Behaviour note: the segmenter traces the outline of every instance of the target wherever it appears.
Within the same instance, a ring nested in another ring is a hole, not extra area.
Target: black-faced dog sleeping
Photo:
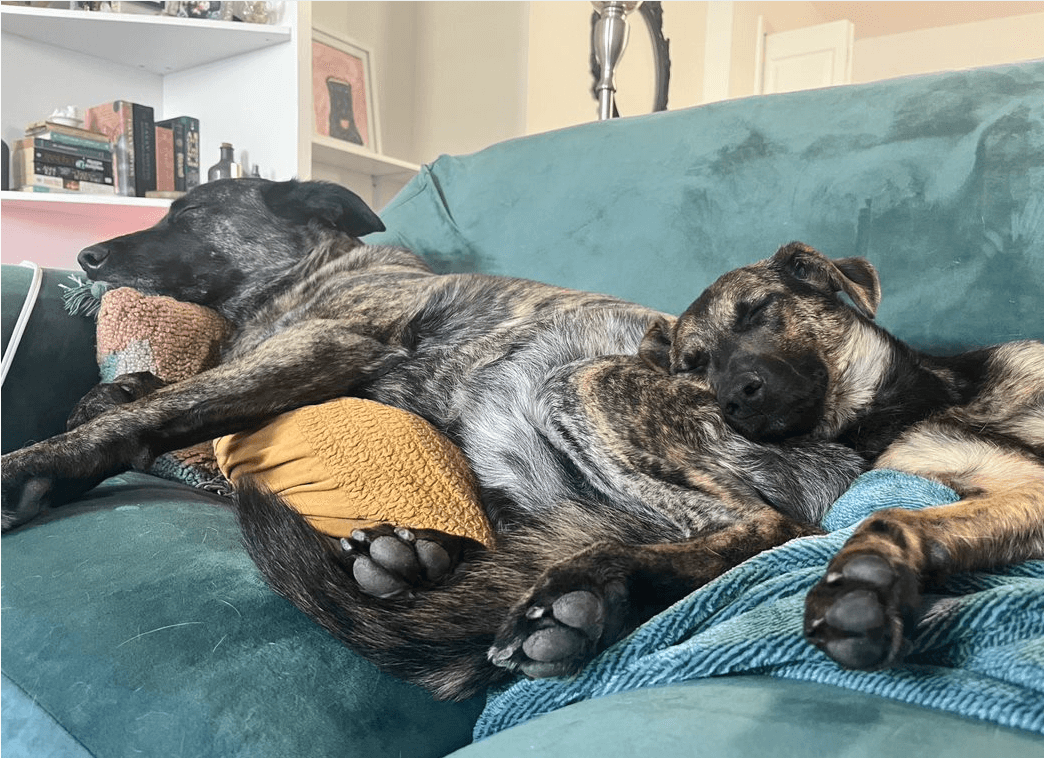
[[[820,439],[787,444],[751,442],[728,427],[705,381],[659,371],[637,355],[644,334],[667,316],[618,299],[514,279],[473,274],[435,275],[417,256],[403,250],[363,245],[356,237],[384,227],[357,196],[333,184],[242,179],[204,184],[173,203],[168,214],[152,228],[84,249],[79,262],[91,278],[211,306],[236,326],[219,366],[184,382],[158,388],[152,379],[135,374],[101,386],[81,407],[79,427],[3,457],[3,525],[9,529],[71,499],[118,471],[144,467],[159,453],[256,426],[281,412],[345,395],[368,397],[421,415],[461,447],[473,469],[497,543],[491,551],[464,537],[383,526],[357,534],[344,550],[271,495],[245,486],[235,500],[248,549],[270,584],[349,646],[390,671],[446,697],[465,697],[518,671],[534,676],[571,672],[654,613],[747,557],[793,537],[814,533],[819,516],[862,468],[861,458],[844,446]]]
[[[873,445],[851,432],[847,410],[874,400],[866,384],[875,361],[862,348],[864,316],[839,302],[838,293],[876,306],[876,275],[859,261],[830,262],[801,248],[778,254],[776,287],[794,286],[833,330],[818,363],[798,361],[823,398],[796,397],[801,423],[770,430],[743,423],[749,414],[723,395],[720,382],[684,357],[701,315],[692,309],[676,324],[668,316],[612,298],[520,280],[478,275],[437,275],[408,251],[363,245],[356,237],[383,227],[358,198],[333,184],[236,180],[205,184],[175,203],[156,227],[85,249],[80,263],[92,278],[214,307],[236,326],[219,366],[192,380],[159,389],[148,377],[130,376],[98,389],[86,415],[106,410],[63,435],[4,456],[3,509],[5,530],[70,500],[115,472],[148,464],[158,453],[253,427],[286,410],[350,394],[417,412],[459,444],[472,466],[497,540],[492,550],[455,535],[383,526],[357,533],[342,548],[269,493],[247,485],[237,493],[236,505],[248,550],[271,585],[341,640],[392,673],[427,687],[441,697],[466,697],[516,672],[537,676],[570,673],[653,614],[747,557],[793,537],[817,533],[817,518],[875,453]],[[739,286],[714,290],[715,313],[732,312],[733,326],[765,334],[766,307]],[[881,573],[879,564],[863,557],[830,572],[825,584],[836,589]],[[810,624],[845,639],[876,639],[880,630],[851,630],[811,619]]]

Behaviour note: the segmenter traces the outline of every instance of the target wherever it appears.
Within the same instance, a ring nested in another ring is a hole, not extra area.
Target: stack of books
[[[74,192],[146,197],[177,197],[200,183],[199,119],[184,116],[155,122],[153,108],[127,101],[117,100],[87,109],[83,129],[49,120],[32,123],[26,128],[25,138],[16,142],[12,157],[13,187],[22,191],[47,192]]]
[[[50,192],[78,192],[98,194],[115,194],[113,149],[104,135],[84,129],[48,121],[31,123],[25,130],[26,138],[14,143],[11,171],[13,187],[21,191]]]

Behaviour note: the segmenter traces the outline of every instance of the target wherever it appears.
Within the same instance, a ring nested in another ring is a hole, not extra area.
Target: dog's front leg
[[[117,406],[66,433],[2,456],[2,521],[4,531],[31,520],[44,509],[68,502],[110,476],[130,468],[146,468],[157,455],[255,426],[285,411],[348,394],[387,369],[402,356],[402,348],[362,336],[337,321],[305,322],[275,335],[249,353],[185,381],[159,389],[138,400]]]
[[[648,545],[628,545],[611,541],[596,544],[546,570],[523,600],[514,607],[500,629],[488,655],[493,664],[537,678],[573,674],[603,650],[697,588],[754,555],[796,537],[820,533],[819,529],[799,523],[770,508],[752,506],[750,515],[742,523],[709,532],[683,542]]]
[[[809,593],[806,604],[805,631],[807,639],[844,667],[852,669],[879,669],[900,661],[909,645],[908,641],[920,611],[921,591],[926,583],[937,583],[958,572],[982,570],[1044,557],[1044,465],[1029,453],[1002,449],[970,438],[963,449],[976,454],[960,457],[961,446],[948,448],[953,459],[965,464],[959,472],[947,472],[950,461],[944,458],[919,462],[909,451],[914,446],[897,446],[885,453],[878,465],[902,469],[946,483],[964,497],[955,503],[916,510],[893,508],[876,511],[862,522],[828,566],[825,576]]]
[[[111,382],[100,383],[91,389],[74,407],[67,420],[67,430],[73,429],[117,406],[142,398],[167,384],[150,372],[142,371],[118,376]]]

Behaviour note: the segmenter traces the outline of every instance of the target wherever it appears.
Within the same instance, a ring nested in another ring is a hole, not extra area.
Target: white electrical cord
[[[32,269],[33,275],[31,282],[20,312],[14,326],[14,330],[4,351],[0,363],[0,385],[5,380],[9,369],[13,361],[19,345],[38,298],[42,286],[43,271],[37,264],[27,261],[22,261],[20,265]]]

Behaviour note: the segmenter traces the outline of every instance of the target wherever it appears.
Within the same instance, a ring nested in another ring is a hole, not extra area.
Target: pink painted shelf
[[[18,263],[26,259],[46,267],[77,269],[76,256],[81,249],[93,243],[151,226],[165,214],[170,200],[67,194],[9,192],[0,192],[0,259],[4,263]]]

